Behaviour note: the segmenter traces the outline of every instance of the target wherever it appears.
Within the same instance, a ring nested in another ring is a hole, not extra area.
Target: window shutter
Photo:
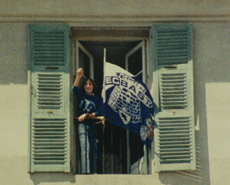
[[[154,79],[154,98],[156,105],[155,113],[157,124],[155,131],[155,167],[156,171],[183,170],[195,170],[195,146],[194,123],[193,79],[192,39],[192,26],[189,24],[157,24],[153,26],[153,30],[152,34],[153,38],[153,55],[154,73],[153,71]]]
[[[30,59],[31,81],[31,111],[30,134],[30,172],[70,172],[70,130],[69,126],[70,121],[69,104],[69,38],[69,27],[65,25],[30,25]]]

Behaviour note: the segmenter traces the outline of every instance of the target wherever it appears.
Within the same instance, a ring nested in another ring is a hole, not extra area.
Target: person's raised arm
[[[74,83],[74,86],[77,87],[79,86],[79,83],[84,73],[84,70],[81,68],[79,68],[76,72],[77,76]]]

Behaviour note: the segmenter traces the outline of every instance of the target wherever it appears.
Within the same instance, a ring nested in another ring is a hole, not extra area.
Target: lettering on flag
[[[138,82],[133,78],[125,74],[119,73],[117,73],[117,76],[107,76],[105,79],[105,85],[118,85],[124,89],[125,89],[138,97],[138,99],[148,107],[151,108],[153,107],[153,104],[149,98],[145,94],[146,90],[144,86],[140,83]]]
[[[107,68],[105,72],[103,88],[103,93],[105,93],[102,97],[104,98],[103,103],[103,108],[102,112],[110,123],[123,127],[132,131],[135,133],[140,134],[140,138],[145,144],[149,144],[153,138],[154,122],[155,122],[152,115],[153,111],[153,101],[151,96],[147,88],[144,83],[139,80],[134,76],[132,74],[117,66],[106,62],[105,66],[109,68],[109,73]]]
[[[152,108],[153,106],[152,102],[151,101],[145,94],[146,90],[143,86],[143,85],[136,81],[128,75],[120,73],[117,73],[117,76],[107,76],[105,79],[105,85],[115,85],[115,87],[110,95],[109,102],[108,100],[108,105],[116,112],[118,112],[124,124],[128,124],[130,120],[133,124],[137,123],[142,122],[141,113],[141,109],[140,102],[144,103],[147,107]]]

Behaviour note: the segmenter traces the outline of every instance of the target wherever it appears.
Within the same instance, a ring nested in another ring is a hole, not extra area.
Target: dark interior
[[[99,173],[104,174],[124,174],[128,173],[127,164],[127,131],[122,128],[116,126],[106,122],[105,126],[98,125],[99,140],[99,150],[98,169]],[[125,57],[126,53],[136,46],[140,41],[114,41],[110,42],[94,41],[79,41],[89,52],[93,56],[94,60],[94,79],[97,85],[97,90],[95,93],[96,96],[100,97],[102,88],[103,78],[103,66],[104,48],[106,48],[106,61],[117,65],[125,69]],[[143,156],[143,146],[138,135],[129,132],[128,139],[130,143],[130,163],[131,165]],[[134,72],[141,68],[141,64],[140,62],[142,55],[141,51],[136,51],[130,58],[130,60],[133,60],[133,65],[129,66],[129,71]],[[87,59],[87,56],[84,56],[84,61],[85,65],[88,65],[89,59]],[[88,72],[86,68],[85,74],[89,76],[89,70]]]

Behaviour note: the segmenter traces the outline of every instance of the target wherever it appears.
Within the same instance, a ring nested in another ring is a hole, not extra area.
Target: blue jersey
[[[78,87],[73,86],[73,92],[78,101],[78,116],[79,116],[85,113],[95,113],[97,117],[99,114],[99,110],[100,102],[99,98],[93,95],[90,96],[86,94],[82,93]]]

